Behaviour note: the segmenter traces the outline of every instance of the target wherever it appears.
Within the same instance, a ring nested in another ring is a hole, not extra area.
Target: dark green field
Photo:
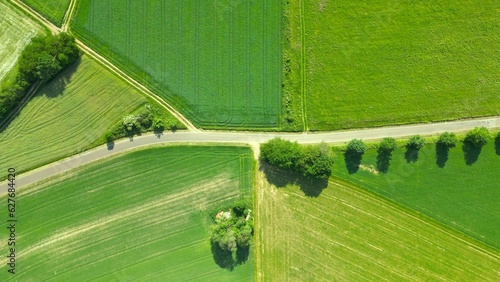
[[[500,19],[497,0],[455,2],[442,0],[416,2],[400,1],[335,1],[301,0],[295,9],[302,9],[302,18],[292,18],[292,24],[302,26],[302,37],[294,36],[295,45],[303,44],[303,48],[294,48],[292,52],[302,52],[303,84],[304,89],[308,128],[312,130],[326,130],[455,119],[500,114]]]
[[[19,230],[17,243],[18,253],[18,273],[14,276],[7,273],[6,264],[0,265],[0,281],[83,281],[131,281],[251,281],[253,276],[253,248],[251,248],[245,263],[235,266],[232,271],[219,267],[212,255],[208,230],[213,222],[214,212],[241,199],[252,200],[253,158],[251,149],[243,147],[176,147],[152,148],[133,152],[83,167],[40,184],[21,188],[16,199],[19,203],[17,214]],[[8,232],[0,232],[0,240],[6,243]],[[5,194],[0,200],[7,202]]]
[[[421,149],[415,162],[408,163],[405,154],[407,149],[401,148],[393,153],[386,173],[377,173],[377,152],[373,149],[368,150],[362,160],[359,171],[349,174],[343,154],[338,152],[333,175],[353,182],[440,221],[500,250],[500,197],[499,180],[500,156],[495,151],[494,143],[490,141],[479,153],[474,150],[466,149],[464,154],[461,142],[456,148],[452,148],[449,152],[447,160],[443,152],[439,151],[439,161],[436,155],[435,145],[431,144]],[[408,159],[412,160],[411,156],[407,155]]]
[[[72,0],[21,0],[45,17],[50,21],[56,25],[61,26],[64,16],[69,5]]]
[[[197,125],[203,127],[250,128],[279,128],[281,100],[281,59],[280,54],[281,2],[260,0],[254,1],[202,1],[192,0],[179,2],[133,1],[107,0],[105,1],[81,1],[77,9],[73,25],[74,32],[77,36],[111,60],[134,77],[156,91]]]

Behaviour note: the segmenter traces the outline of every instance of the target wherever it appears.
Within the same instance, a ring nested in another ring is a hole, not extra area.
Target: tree
[[[458,140],[455,134],[453,133],[447,132],[443,132],[445,133],[441,134],[437,142],[438,145],[447,148],[451,148],[455,147],[458,141]]]
[[[485,127],[477,127],[472,130],[468,132],[464,140],[464,141],[477,148],[479,148],[483,146],[488,142],[490,138],[490,134],[487,128]]]
[[[360,155],[364,154],[366,150],[366,146],[362,140],[358,139],[352,139],[348,144],[347,148],[347,152],[350,154]]]
[[[407,144],[407,147],[413,149],[418,150],[423,147],[425,146],[425,139],[418,135],[417,135],[410,138]]]
[[[268,143],[261,144],[260,148],[261,154],[261,158],[266,161],[273,165],[286,169],[296,169],[297,162],[301,155],[301,149],[300,145],[296,142],[292,142],[279,138],[275,138],[266,142]]]
[[[388,153],[394,151],[397,147],[396,141],[394,138],[390,137],[387,137],[383,139],[379,146],[379,150],[382,152],[384,152]]]
[[[330,147],[324,143],[319,144],[321,145],[313,146],[307,146],[303,148],[302,153],[298,161],[297,166],[298,170],[306,177],[312,177],[320,179],[328,178],[331,174],[331,170],[334,162],[332,152]]]

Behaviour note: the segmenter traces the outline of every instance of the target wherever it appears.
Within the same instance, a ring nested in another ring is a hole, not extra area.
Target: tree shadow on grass
[[[53,98],[58,96],[63,93],[67,86],[71,81],[73,76],[76,72],[78,68],[81,63],[81,56],[76,61],[56,75],[54,78],[47,82],[48,86],[43,88],[43,91],[40,92],[40,95],[44,95],[49,98]]]
[[[349,174],[353,174],[357,172],[361,163],[362,158],[362,154],[359,154],[346,151],[344,154],[345,163]]]
[[[407,162],[408,163],[413,163],[417,161],[419,156],[419,149],[418,149],[411,147],[407,147],[407,149],[404,155]]]
[[[320,179],[304,177],[299,173],[283,169],[277,168],[264,161],[260,161],[259,169],[264,172],[266,178],[268,182],[277,187],[282,188],[290,184],[294,184],[300,187],[306,196],[311,197],[318,197],[321,193],[328,185],[328,179]]]
[[[381,149],[378,149],[377,153],[377,161],[376,166],[377,164],[377,170],[381,173],[387,173],[390,165],[390,162],[392,158],[392,151],[385,150]]]
[[[481,152],[482,147],[477,147],[471,144],[470,142],[464,141],[462,146],[462,150],[464,154],[464,158],[467,165],[469,165],[469,166],[473,164],[477,161],[479,156]]]
[[[440,168],[444,168],[445,165],[448,160],[449,152],[449,147],[442,145],[438,143],[435,148],[436,150],[436,163]]]
[[[250,252],[250,247],[248,246],[246,247],[238,247],[236,253],[236,265],[240,265],[245,263],[248,260]]]
[[[216,243],[211,242],[211,250],[213,257],[215,263],[220,267],[227,270],[232,271],[237,266],[243,264],[248,261],[249,256],[250,252],[250,247],[238,247],[235,254],[236,258],[235,259],[232,252],[223,249]]]
[[[212,242],[211,245],[211,250],[215,263],[220,267],[231,271],[234,269],[235,265],[235,261],[233,257],[232,252],[222,249],[217,243]]]

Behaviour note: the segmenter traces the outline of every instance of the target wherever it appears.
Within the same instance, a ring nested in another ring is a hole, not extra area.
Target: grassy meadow
[[[99,142],[104,143],[104,135],[106,131],[128,114],[147,102],[146,98],[137,91],[95,62],[83,55],[80,62],[66,69],[45,86],[38,91],[6,129],[0,132],[0,142],[3,148],[0,154],[2,161],[0,165],[0,171],[6,171],[8,167],[14,167],[19,173],[79,152],[92,146]]]
[[[305,86],[306,107],[308,128],[312,130],[327,130],[456,119],[500,114],[500,43],[498,2],[493,0],[481,1],[480,5],[474,1],[451,2],[443,0],[409,3],[405,1],[343,1],[303,0],[303,34],[305,74],[302,81]],[[301,24],[301,20],[294,20],[292,24]],[[291,52],[301,52],[299,47]]]
[[[30,18],[19,11],[6,1],[4,0],[0,0],[0,41],[3,44],[0,44],[0,83],[4,78],[15,65],[18,58],[25,45],[29,43],[32,37],[45,32],[43,28]]]
[[[144,0],[124,2],[117,0],[105,1],[82,1],[78,5],[72,28],[75,35],[104,55],[134,77],[154,90],[178,109],[196,125],[205,128],[255,128],[270,129],[279,127],[281,106],[281,1],[199,1],[191,0],[178,3],[165,1],[153,2]]]
[[[124,281],[134,280],[153,281],[171,280],[180,281],[251,281],[253,276],[253,253],[251,249],[246,262],[237,266],[231,271],[219,267],[212,256],[208,231],[219,208],[225,207],[240,199],[252,199],[253,157],[251,150],[245,147],[233,147],[171,146],[139,150],[86,166],[36,185],[24,187],[19,191],[18,200],[23,203],[18,209],[17,216],[20,228],[17,244],[22,255],[18,260],[19,273],[14,277],[7,273],[5,264],[0,266],[0,280],[15,279],[20,282],[35,279],[39,281],[69,281],[73,280]],[[0,240],[6,241],[6,232],[0,232]]]
[[[43,16],[56,25],[60,27],[62,24],[63,19],[67,9],[71,1],[72,0],[21,0],[26,4],[38,12]]]
[[[297,181],[298,185],[287,184],[293,176],[266,168],[257,181],[257,240],[256,281],[474,281],[495,281],[499,276],[500,257],[498,252],[483,249],[469,238],[454,230],[445,227],[428,218],[381,198],[354,185],[332,180],[327,183],[315,184],[302,180]],[[315,189],[318,197],[305,196]]]
[[[405,147],[396,150],[389,159],[383,155],[378,155],[376,149],[369,149],[362,158],[359,170],[353,169],[349,172],[343,154],[339,152],[334,167],[333,176],[348,180],[385,197],[389,198],[445,224],[500,250],[500,207],[497,202],[500,198],[499,181],[500,156],[494,142],[490,141],[479,151],[464,147],[461,142],[447,153],[436,149],[434,144],[427,145],[419,151],[417,156],[408,154]],[[378,170],[387,171],[379,174]],[[384,165],[386,169],[379,168]]]

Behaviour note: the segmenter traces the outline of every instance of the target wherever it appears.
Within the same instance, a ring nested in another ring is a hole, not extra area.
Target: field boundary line
[[[419,212],[382,195],[365,189],[345,179],[337,177],[334,177],[329,179],[328,183],[335,185],[335,186],[344,185],[354,190],[354,192],[371,199],[376,202],[387,205],[389,207],[397,209],[402,213],[413,219],[442,232],[451,237],[462,242],[471,248],[496,260],[500,260],[500,255],[494,252],[494,247],[491,246],[468,235],[454,228],[444,224],[425,214]],[[492,249],[490,250],[482,247],[480,244],[482,244],[486,247]],[[465,238],[462,238],[454,233],[458,233]]]
[[[301,60],[300,64],[301,74],[301,87],[302,109],[302,116],[304,127],[304,131],[307,132],[308,130],[307,116],[306,107],[307,76],[306,71],[306,51],[305,42],[306,44],[305,35],[306,30],[305,27],[305,19],[304,15],[305,13],[305,9],[304,0],[300,0],[300,22],[301,32],[300,30],[301,38]]]

